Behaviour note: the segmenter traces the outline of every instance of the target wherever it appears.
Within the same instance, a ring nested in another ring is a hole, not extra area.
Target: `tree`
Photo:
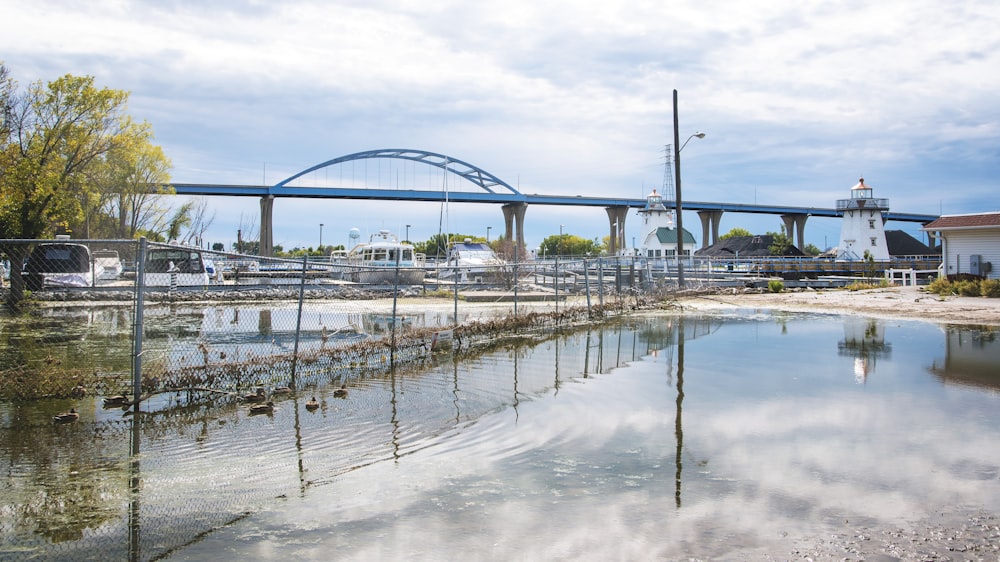
[[[125,113],[128,92],[95,86],[93,77],[64,76],[46,84],[34,82],[20,95],[6,67],[0,62],[0,103],[3,117],[0,125],[0,238],[38,239],[52,234],[58,224],[88,224],[88,214],[100,200],[100,193],[95,180],[106,156],[130,138],[130,121]],[[12,270],[8,304],[16,306],[24,299],[24,286],[19,267]],[[21,263],[30,248],[18,245],[12,248],[11,263]]]
[[[174,242],[180,239],[182,229],[191,224],[191,210],[194,204],[194,201],[187,201],[175,210],[168,222],[167,235],[166,233],[167,241]]]
[[[772,241],[768,248],[771,255],[782,256],[786,255],[792,246],[790,238],[786,235],[784,226],[781,226],[780,233],[770,232],[766,234],[772,237]]]
[[[455,233],[447,234],[434,234],[425,242],[419,242],[414,244],[415,252],[423,253],[427,256],[442,259],[447,257],[449,250],[449,243],[460,242],[468,238],[475,242],[485,242],[484,238],[466,234],[459,234]]]
[[[545,256],[563,255],[567,256],[571,255],[575,255],[579,256],[599,253],[600,247],[595,241],[582,238],[578,236],[567,234],[553,235],[544,239],[540,245],[541,253]]]
[[[133,238],[141,232],[164,234],[168,227],[166,219],[169,209],[162,202],[162,196],[174,193],[168,184],[170,180],[169,171],[171,164],[160,147],[152,144],[153,134],[150,126],[144,122],[140,124],[129,124],[128,133],[116,147],[107,155],[98,184],[103,195],[103,212],[112,218],[111,232],[104,234],[109,237]]]
[[[725,240],[736,237],[745,237],[754,236],[751,232],[746,229],[739,227],[735,227],[728,232],[720,236],[718,240]]]
[[[181,240],[185,243],[201,247],[204,234],[214,221],[215,213],[213,212],[211,216],[206,217],[208,206],[207,200],[204,198],[194,200],[190,210],[190,222],[187,235]]]
[[[822,252],[818,247],[811,243],[809,243],[803,248],[803,252],[811,256],[819,256]]]

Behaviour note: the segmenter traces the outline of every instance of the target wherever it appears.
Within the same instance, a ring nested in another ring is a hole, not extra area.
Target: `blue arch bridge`
[[[407,149],[378,149],[350,154],[326,161],[301,171],[271,186],[173,183],[176,193],[185,195],[258,197],[260,201],[260,254],[267,257],[273,255],[273,199],[280,197],[350,199],[470,203],[500,204],[504,218],[506,239],[515,240],[519,249],[524,251],[524,219],[528,205],[544,205],[604,208],[608,215],[611,251],[617,252],[624,247],[626,217],[629,209],[642,209],[646,203],[646,199],[524,194],[489,172],[461,160],[433,152]],[[370,159],[397,159],[439,168],[446,177],[454,176],[462,180],[467,190],[422,190],[387,188],[304,187],[293,185],[296,180],[322,169],[346,163]],[[780,216],[795,246],[803,247],[805,223],[809,216],[838,217],[844,212],[833,208],[684,201],[682,209],[697,211],[702,225],[702,248],[718,241],[721,216],[726,212],[769,214]],[[885,214],[885,220],[890,220],[926,224],[939,217],[933,215],[892,212]]]

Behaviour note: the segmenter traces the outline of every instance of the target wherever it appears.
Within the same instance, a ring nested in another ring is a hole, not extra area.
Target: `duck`
[[[127,405],[129,401],[126,394],[123,394],[104,398],[103,403],[104,408],[108,408]]]
[[[250,406],[249,411],[250,415],[263,414],[270,414],[273,412],[274,408],[273,402],[269,401],[264,404],[257,404]]]
[[[53,423],[68,423],[73,422],[79,419],[79,415],[75,408],[71,408],[69,412],[59,413],[53,417]]]
[[[261,403],[265,401],[266,397],[265,392],[263,388],[258,388],[254,394],[248,394],[243,397],[244,401],[248,402],[257,403]]]
[[[310,411],[314,411],[320,407],[319,403],[314,396],[305,403],[305,408]]]
[[[85,397],[87,393],[87,389],[81,384],[77,384],[70,392],[72,398],[80,398]]]
[[[342,386],[334,391],[334,397],[341,398],[347,398],[348,392],[346,388],[346,384],[342,384]]]
[[[280,395],[291,394],[294,390],[294,385],[289,384],[288,386],[283,386],[274,388],[272,392],[273,395]]]

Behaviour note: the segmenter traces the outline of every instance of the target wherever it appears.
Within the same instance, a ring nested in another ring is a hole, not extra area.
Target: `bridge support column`
[[[509,241],[514,241],[517,260],[522,261],[526,256],[524,237],[524,218],[527,206],[527,203],[510,203],[502,206],[505,225],[505,239]],[[516,240],[514,237],[516,227]]]
[[[784,223],[786,232],[792,242],[798,249],[803,250],[804,246],[804,228],[808,215],[804,214],[783,214],[781,217]]]
[[[702,243],[701,248],[705,248],[712,244],[718,243],[719,237],[719,225],[724,211],[698,211],[702,226]]]
[[[273,213],[274,195],[268,195],[260,198],[260,204],[261,213],[260,222],[259,249],[258,251],[260,256],[268,257],[273,256]]]
[[[614,206],[605,208],[609,218],[610,230],[609,255],[619,255],[625,244],[625,222],[628,210],[628,206]]]

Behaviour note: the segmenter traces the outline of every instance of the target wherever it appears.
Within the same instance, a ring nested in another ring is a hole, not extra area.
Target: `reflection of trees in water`
[[[0,432],[1,447],[9,456],[8,476],[13,467],[19,467],[13,478],[15,485],[8,485],[2,510],[7,527],[16,535],[41,537],[55,543],[81,540],[87,530],[93,531],[121,517],[120,506],[127,500],[127,459],[125,453],[128,438],[107,440],[98,436],[88,426],[76,424],[61,425],[41,424],[50,419],[46,408],[36,404],[12,407],[10,414],[15,423],[26,417],[31,420],[25,429]],[[31,473],[24,472],[28,466]]]
[[[0,395],[10,398],[36,398],[41,395],[69,396],[72,389],[80,382],[94,392],[94,386],[103,382],[101,374],[128,371],[130,363],[131,344],[128,338],[128,323],[121,318],[129,313],[122,309],[84,310],[41,309],[26,315],[3,317],[0,332]],[[80,357],[87,357],[87,362],[81,362]]]

